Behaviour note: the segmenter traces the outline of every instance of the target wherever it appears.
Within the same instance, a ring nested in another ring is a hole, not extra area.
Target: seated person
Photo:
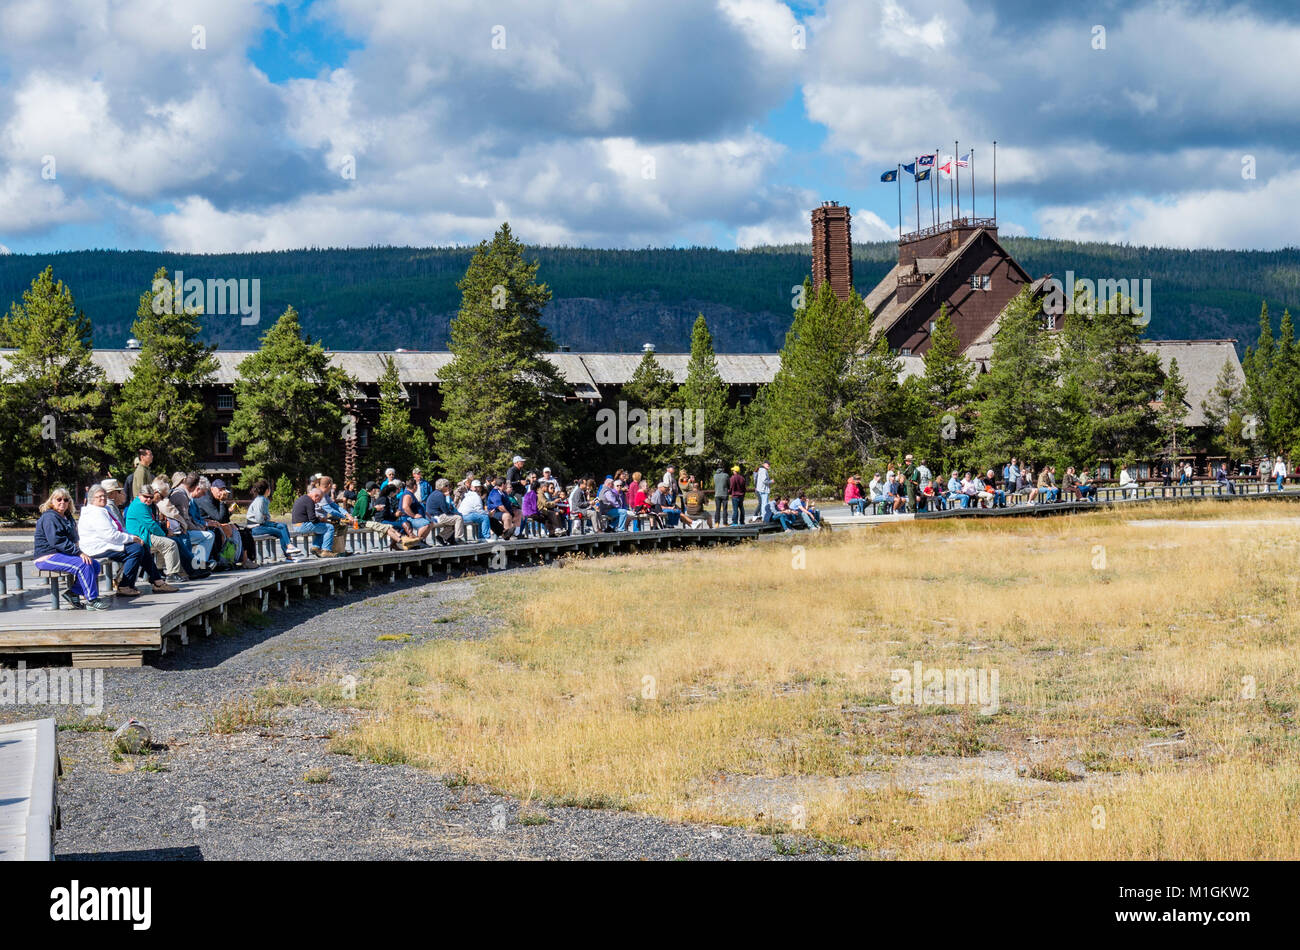
[[[295,533],[308,533],[313,540],[319,538],[319,544],[311,544],[311,553],[327,558],[337,556],[332,549],[335,535],[335,527],[332,522],[320,518],[317,512],[317,507],[322,497],[320,485],[313,485],[306,493],[296,499],[291,512],[291,522]]]
[[[302,554],[301,549],[291,541],[287,525],[270,519],[269,502],[272,489],[268,479],[260,478],[254,481],[251,487],[252,495],[246,518],[249,532],[253,538],[264,537],[277,537],[287,561],[301,560]]]
[[[789,501],[789,510],[799,516],[808,529],[814,529],[820,526],[820,514],[812,503],[808,501],[805,490],[801,489]]]
[[[1078,478],[1077,489],[1081,500],[1096,500],[1096,488],[1089,473],[1088,469],[1083,469]]]
[[[216,569],[217,532],[207,527],[205,520],[196,505],[196,499],[207,492],[207,488],[202,484],[201,477],[196,473],[177,473],[180,480],[173,479],[174,483],[170,499],[179,516],[179,522],[186,533],[195,556],[191,562],[192,567],[210,570]]]
[[[665,482],[656,487],[649,500],[651,511],[662,523],[665,527],[674,528],[678,526],[680,519],[680,507],[675,504],[675,493],[671,483]]]
[[[433,529],[432,521],[425,516],[424,508],[410,485],[398,478],[389,483],[398,490],[395,499],[399,529],[406,533],[399,543],[404,548],[410,548],[422,545]]]
[[[77,526],[73,516],[73,502],[71,494],[65,489],[57,487],[40,507],[40,515],[36,524],[33,550],[35,568],[44,571],[55,571],[71,575],[62,597],[74,609],[108,610],[109,605],[98,596],[99,563],[80,549]],[[87,600],[82,604],[81,597]]]
[[[1048,503],[1056,500],[1056,488],[1051,484],[1050,475],[1050,466],[1044,465],[1040,470],[1036,483],[1037,491],[1037,500],[1041,503]]]
[[[681,520],[688,527],[694,527],[698,525],[713,527],[712,517],[707,510],[708,497],[706,492],[701,489],[697,481],[693,478],[688,478],[686,491],[683,496],[682,503]]]
[[[432,534],[436,542],[444,544],[465,542],[466,538],[465,522],[452,503],[447,493],[451,490],[450,480],[439,477],[424,506],[426,517],[430,519],[433,526]]]
[[[608,530],[612,519],[613,523],[612,530],[621,531],[625,530],[630,513],[627,507],[621,490],[622,486],[621,480],[615,479],[611,476],[607,476],[597,496],[597,509]]]
[[[958,475],[958,471],[953,470],[947,484],[947,495],[946,500],[949,507],[960,507],[965,508],[969,506],[969,497],[962,491],[962,483]]]
[[[108,509],[108,493],[101,484],[91,487],[89,495],[90,504],[82,511],[78,529],[82,553],[101,561],[110,560],[121,563],[122,570],[116,584],[117,594],[124,597],[138,596],[140,592],[135,586],[136,577],[142,568],[150,579],[154,592],[174,592],[178,589],[166,583],[152,556],[139,538],[126,532],[124,522]]]
[[[994,471],[989,469],[983,479],[983,489],[980,494],[982,500],[987,499],[987,503],[996,508],[1006,508],[1005,492],[997,487]]]
[[[844,502],[850,507],[851,515],[864,514],[866,500],[863,494],[860,476],[855,474],[850,476],[844,490]]]
[[[163,569],[165,583],[172,584],[180,582],[183,578],[180,546],[175,538],[168,536],[167,530],[160,521],[155,504],[157,493],[153,483],[146,482],[138,488],[137,494],[127,508],[125,516],[125,532],[139,538],[151,558]]]
[[[491,530],[500,537],[508,539],[519,536],[522,527],[517,508],[503,476],[497,476],[492,481],[492,485],[484,503],[484,507],[490,520]]]
[[[458,511],[467,526],[472,526],[478,533],[478,540],[487,541],[491,536],[491,528],[489,516],[485,508],[480,492],[482,485],[481,480],[473,479],[469,488],[465,491],[461,501],[458,506]]]

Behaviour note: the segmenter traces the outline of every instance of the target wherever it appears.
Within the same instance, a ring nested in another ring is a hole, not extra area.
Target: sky
[[[1300,187],[1300,2],[949,0],[499,0],[0,0],[0,253],[106,248],[223,252],[330,246],[474,244],[507,221],[526,243],[598,247],[713,246],[727,248],[809,241],[809,211],[825,199],[850,206],[855,240],[883,240],[898,233],[916,226],[916,186],[880,183],[880,174],[927,151],[973,150],[974,183],[962,172],[962,214],[992,215],[993,142],[997,140],[997,211],[1001,233],[1179,247],[1294,248]],[[921,194],[921,224],[931,221],[927,195]]]

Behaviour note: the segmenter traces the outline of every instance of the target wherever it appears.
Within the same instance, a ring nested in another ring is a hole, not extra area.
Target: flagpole
[[[954,178],[956,171],[955,162],[957,161],[955,154],[950,159],[950,224],[954,223],[956,219],[953,196]]]
[[[896,177],[898,196],[898,209],[899,235],[900,244],[902,239],[901,220],[901,162],[896,168]]]
[[[993,215],[996,227],[997,214],[996,193],[996,149],[997,143],[995,139],[993,142]]]
[[[954,139],[954,174],[956,182],[956,213],[958,218],[960,218],[960,163],[958,141]]]
[[[934,207],[934,226],[937,229],[941,221],[941,196],[938,189],[937,175],[934,174],[938,169],[939,148],[936,146],[934,164],[932,170],[932,187]]]
[[[972,147],[970,153],[971,157],[970,162],[971,192],[971,218],[974,220],[976,216],[975,211],[975,148]]]
[[[922,230],[919,214],[919,181],[916,180],[916,174],[919,170],[914,159],[913,168],[914,185],[916,208],[916,219],[917,231]]]

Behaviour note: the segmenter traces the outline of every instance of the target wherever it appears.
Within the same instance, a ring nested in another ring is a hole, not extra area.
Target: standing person
[[[124,522],[107,508],[108,494],[101,485],[92,487],[90,494],[90,505],[82,511],[79,532],[82,552],[94,558],[111,560],[122,563],[122,571],[115,586],[117,595],[125,597],[139,596],[140,591],[135,588],[136,577],[142,569],[150,579],[154,591],[159,593],[174,592],[178,589],[166,583],[151,554],[140,538],[126,532]]]
[[[713,475],[715,507],[715,524],[720,527],[727,525],[727,502],[729,486],[729,479],[723,464],[719,463]]]
[[[770,465],[769,461],[763,461],[757,469],[755,477],[755,491],[758,498],[759,509],[755,520],[761,522],[769,520],[770,495],[772,482],[770,471]]]
[[[81,550],[71,494],[62,487],[55,489],[40,507],[40,515],[36,523],[34,541],[34,565],[38,570],[55,571],[72,575],[62,597],[73,609],[105,610],[110,606],[99,597],[98,582],[100,564]],[[81,596],[86,599],[86,604],[81,604]]]
[[[1284,486],[1287,473],[1287,468],[1286,463],[1282,456],[1278,454],[1272,470],[1272,474],[1276,484],[1276,489],[1279,493],[1284,490]]]
[[[525,458],[515,454],[504,478],[506,494],[521,498],[526,488],[526,480],[524,466]]]
[[[907,512],[915,513],[917,509],[917,495],[919,487],[919,472],[913,461],[913,455],[907,454],[904,460],[903,478],[905,485]]]
[[[152,485],[153,475],[150,469],[154,456],[152,450],[148,448],[140,448],[137,453],[137,462],[132,474],[128,480],[128,489],[127,494],[133,499],[144,487]]]
[[[744,499],[746,492],[747,480],[738,464],[732,467],[732,474],[728,482],[728,494],[731,500],[732,510],[732,525],[742,525],[744,521]]]
[[[126,532],[140,538],[142,543],[156,562],[161,560],[165,583],[174,584],[183,580],[181,558],[181,549],[177,539],[169,536],[158,515],[155,500],[159,494],[152,483],[145,486],[127,508],[124,521]]]

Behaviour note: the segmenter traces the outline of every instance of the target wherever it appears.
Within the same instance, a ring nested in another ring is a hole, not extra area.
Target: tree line
[[[670,463],[705,478],[718,466],[771,460],[779,487],[828,487],[911,451],[937,471],[996,468],[1012,456],[1061,466],[1179,457],[1191,448],[1185,382],[1175,360],[1165,374],[1157,357],[1142,347],[1143,330],[1121,299],[1098,307],[1081,292],[1059,330],[1046,328],[1041,301],[1022,291],[1003,315],[987,374],[977,374],[961,351],[947,311],[939,313],[922,372],[900,381],[900,360],[871,329],[871,317],[857,293],[842,301],[805,279],[775,379],[748,402],[733,401],[719,371],[709,322],[700,314],[693,324],[687,373],[679,385],[650,351],[614,399],[630,414],[678,410],[699,422],[698,438],[658,440],[602,428],[601,407],[579,399],[546,354],[556,346],[542,318],[552,290],[537,278],[541,265],[505,226],[473,250],[457,286],[460,298],[448,345],[453,357],[440,375],[442,412],[427,431],[414,423],[391,358],[378,382],[378,417],[358,470],[413,466],[451,475],[502,472],[516,453],[569,477],[626,468],[659,473]],[[213,414],[214,346],[203,339],[201,311],[153,306],[155,282],[174,279],[161,267],[138,300],[131,332],[142,345],[125,383],[114,393],[92,360],[92,327],[66,284],[47,265],[0,321],[0,345],[13,350],[0,368],[0,484],[8,500],[24,486],[78,485],[107,471],[124,478],[139,447],[152,447],[159,471],[188,470],[202,457]],[[342,441],[355,431],[359,383],[337,368],[290,304],[261,336],[258,349],[238,366],[228,440],[240,457],[243,484],[264,476],[289,491],[314,471],[340,471]],[[1245,386],[1239,386],[1227,363],[1204,407],[1211,449],[1233,458],[1300,451],[1300,356],[1288,310],[1275,337],[1265,303],[1257,343],[1245,353]]]

